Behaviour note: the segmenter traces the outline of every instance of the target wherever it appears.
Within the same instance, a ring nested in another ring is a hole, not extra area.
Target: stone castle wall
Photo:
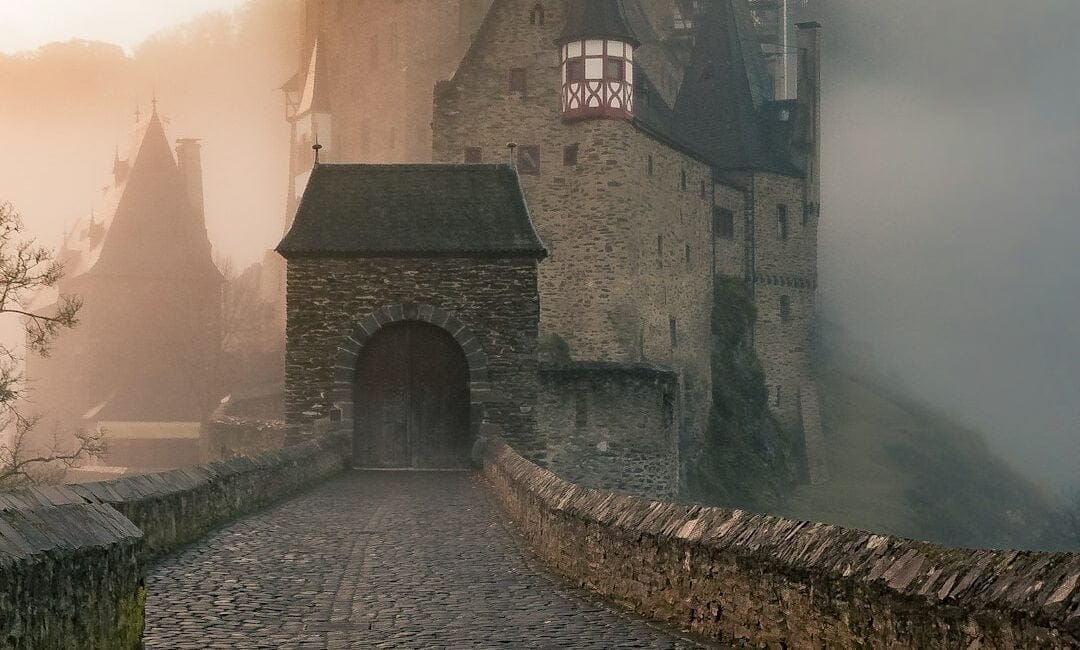
[[[128,476],[103,482],[64,486],[41,486],[0,493],[0,646],[16,648],[71,648],[140,649],[144,620],[146,563],[199,538],[219,525],[272,503],[345,469],[351,452],[347,437],[338,433],[278,451],[157,474]]]
[[[475,335],[487,360],[486,372],[490,382],[483,411],[483,424],[498,428],[524,452],[534,454],[539,451],[535,437],[537,305],[535,260],[461,259],[306,259],[292,259],[288,264],[288,310],[286,364],[286,416],[291,424],[303,424],[311,418],[304,413],[326,413],[336,401],[351,402],[352,385],[337,386],[335,374],[351,375],[352,368],[334,369],[340,348],[362,319],[389,305],[416,304],[432,305],[457,319]]]
[[[535,461],[579,484],[625,491],[649,498],[676,498],[679,488],[679,456],[676,415],[679,388],[678,377],[672,372],[649,365],[572,364],[541,367],[537,417],[538,435],[546,441],[546,454]]]
[[[812,359],[817,273],[817,214],[805,215],[805,184],[802,180],[771,174],[753,175],[753,255],[754,298],[757,316],[754,332],[755,349],[762,362],[769,390],[770,405],[787,427],[796,431],[800,426],[799,396],[801,388],[813,382]],[[785,240],[779,236],[778,205],[786,208],[788,234]]]
[[[532,216],[550,256],[540,265],[541,337],[555,335],[567,342],[572,360],[659,364],[678,371],[687,396],[679,402],[688,406],[680,416],[685,440],[699,440],[706,424],[710,389],[709,359],[713,261],[711,235],[713,185],[710,167],[654,140],[628,122],[605,120],[563,124],[559,110],[560,67],[554,42],[562,26],[562,3],[547,3],[544,25],[530,23],[528,17],[536,2],[513,0],[496,4],[453,79],[436,89],[434,155],[438,162],[464,162],[466,148],[479,148],[483,162],[506,161],[509,142],[539,150],[539,174],[518,166]],[[510,70],[526,69],[526,92],[509,91]]]
[[[530,547],[550,567],[576,585],[599,594],[643,616],[668,623],[733,646],[791,648],[1073,648],[1080,645],[1080,554],[955,549],[832,526],[700,506],[655,502],[578,486],[530,463],[498,441],[486,449],[484,471],[500,501]]]

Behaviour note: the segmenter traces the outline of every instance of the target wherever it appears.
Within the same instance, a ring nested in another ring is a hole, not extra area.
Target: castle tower
[[[570,121],[593,118],[632,119],[634,94],[633,53],[639,43],[624,20],[615,0],[572,0],[563,30],[556,43],[561,49],[562,73],[562,94],[561,101],[563,120]]]
[[[450,76],[479,26],[492,0],[412,0],[374,1],[306,0],[297,73],[280,88],[285,95],[286,117],[292,129],[288,195],[285,230],[289,228],[311,169],[315,139],[322,147],[319,158],[324,162],[429,162],[431,158],[431,93],[436,82]]]
[[[199,142],[184,138],[177,143],[178,165],[156,108],[138,126],[129,164],[114,156],[113,182],[107,189],[97,218],[89,218],[76,225],[63,247],[66,274],[58,292],[79,296],[84,302],[78,327],[59,336],[50,359],[28,358],[28,376],[33,384],[34,406],[67,431],[99,424],[111,432],[109,462],[120,466],[165,467],[197,462],[198,426],[220,398],[221,296],[223,278],[214,264],[204,220]]]

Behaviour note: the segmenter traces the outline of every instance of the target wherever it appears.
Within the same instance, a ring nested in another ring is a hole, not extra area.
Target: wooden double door
[[[426,323],[409,322],[392,325],[382,330],[367,343],[359,356],[354,389],[354,464],[361,467],[388,468],[458,468],[467,466],[471,446],[469,389],[467,360],[458,343],[445,331]]]

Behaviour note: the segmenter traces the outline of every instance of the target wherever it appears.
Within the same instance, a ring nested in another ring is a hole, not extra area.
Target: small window
[[[658,234],[657,239],[657,254],[658,264],[662,269],[663,265],[663,236]]]
[[[482,163],[482,149],[479,147],[466,147],[464,151],[464,164],[478,164]]]
[[[538,2],[530,12],[529,17],[529,21],[530,25],[538,25],[543,26],[545,23],[545,14],[543,6]]]
[[[678,348],[678,327],[677,320],[673,317],[669,319],[669,325],[671,344],[672,348]]]
[[[575,144],[564,146],[563,159],[564,166],[576,166],[578,162],[578,158],[579,144],[575,143]]]
[[[802,223],[803,226],[807,226],[814,212],[814,205],[811,201],[804,204]]]
[[[624,61],[620,59],[608,58],[605,61],[605,79],[615,81],[621,81],[624,79],[625,67]]]
[[[519,174],[526,175],[537,175],[541,173],[541,153],[539,145],[521,145],[516,148],[516,164]]]
[[[654,172],[654,161],[653,157],[650,153],[647,158],[647,172],[649,177],[653,176]]]
[[[577,428],[583,428],[587,426],[588,422],[588,406],[587,395],[585,391],[578,391],[575,396],[575,424]]]
[[[662,423],[665,428],[669,427],[674,423],[675,415],[675,406],[674,397],[669,394],[664,394],[662,398]]]
[[[724,208],[714,208],[714,232],[715,236],[725,239],[734,239],[734,215],[732,211]]]
[[[685,259],[687,266],[691,266],[691,247],[688,243],[685,246]]]
[[[575,58],[567,60],[567,80],[570,82],[582,82],[585,77],[585,62],[583,58]]]
[[[700,181],[700,196],[703,200],[707,198],[707,185],[705,180]]]
[[[791,320],[792,312],[790,295],[782,295],[779,300],[779,314],[781,322],[787,322]]]
[[[781,405],[781,386],[777,384],[775,391],[774,407],[779,408]]]
[[[510,70],[509,85],[509,92],[516,92],[525,93],[527,88],[527,70],[524,68],[514,68]]]
[[[681,190],[686,191],[687,187],[687,174],[685,170],[681,170],[681,177],[680,184]]]
[[[783,204],[779,204],[777,207],[777,232],[779,240],[787,240],[789,236],[789,226],[788,221],[787,206]]]

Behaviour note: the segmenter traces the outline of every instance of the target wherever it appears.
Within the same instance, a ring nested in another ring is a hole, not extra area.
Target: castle
[[[123,158],[117,149],[110,178],[93,213],[75,222],[56,255],[66,272],[58,287],[35,296],[35,308],[46,312],[61,293],[83,298],[79,326],[59,337],[49,358],[27,355],[27,377],[32,389],[30,409],[48,409],[39,435],[49,435],[53,426],[66,430],[101,427],[107,431],[108,445],[105,464],[144,469],[197,463],[200,424],[221,398],[220,376],[222,275],[215,266],[204,220],[200,143],[193,139],[178,139],[175,159],[155,103],[149,116],[137,113],[132,146]]]
[[[798,25],[796,66],[767,57],[759,36],[759,13],[777,3],[724,0],[679,3],[672,0],[523,0],[358,3],[308,2],[301,70],[285,87],[293,133],[291,216],[302,201],[316,155],[322,163],[422,161],[430,134],[430,161],[452,166],[508,163],[515,167],[531,218],[547,255],[535,270],[539,312],[535,400],[517,405],[536,427],[529,441],[518,441],[537,459],[572,480],[605,485],[633,485],[652,494],[668,494],[678,486],[680,467],[702,448],[711,402],[712,313],[717,282],[730,277],[746,282],[757,312],[752,341],[764,368],[771,407],[785,426],[796,431],[816,427],[817,399],[811,366],[819,220],[819,135],[818,24]],[[287,355],[288,415],[295,422],[322,412],[333,403],[333,350]],[[295,321],[310,325],[291,302],[296,247],[280,249],[290,261],[290,345]],[[335,273],[325,270],[321,281],[341,281]],[[405,260],[407,250],[379,254]],[[795,84],[786,79],[790,67],[798,67]],[[793,99],[781,95],[792,84],[798,88]],[[450,182],[436,173],[430,183]]]

